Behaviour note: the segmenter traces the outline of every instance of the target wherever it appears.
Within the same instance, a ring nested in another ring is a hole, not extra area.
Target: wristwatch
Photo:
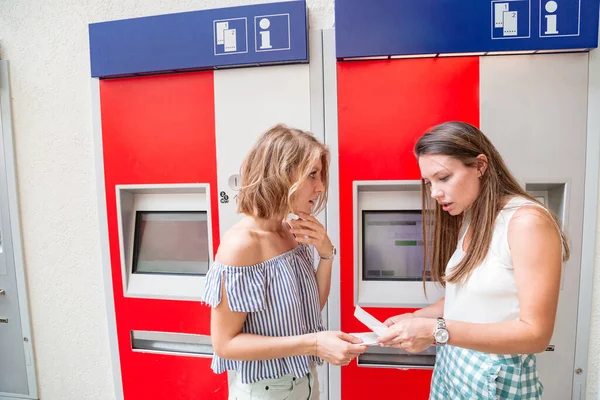
[[[321,259],[326,260],[328,260],[332,258],[337,254],[337,250],[336,250],[335,246],[332,245],[332,253],[328,256],[324,257],[320,255],[319,255]]]
[[[446,327],[445,319],[440,317],[441,318],[437,318],[437,326],[435,331],[434,332],[434,336],[433,334],[437,346],[442,346],[446,345],[449,340],[449,333]]]

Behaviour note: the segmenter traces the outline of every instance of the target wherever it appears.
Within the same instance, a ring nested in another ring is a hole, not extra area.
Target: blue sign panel
[[[105,22],[89,24],[91,71],[92,77],[104,77],[220,67],[225,66],[304,62],[308,62],[307,20],[306,0],[295,0],[284,2],[206,10]]]
[[[598,47],[599,0],[479,0],[475,1],[455,0],[381,0],[375,1],[353,0],[335,0],[336,36],[336,57],[342,58],[405,55],[526,51],[545,50],[590,49]]]

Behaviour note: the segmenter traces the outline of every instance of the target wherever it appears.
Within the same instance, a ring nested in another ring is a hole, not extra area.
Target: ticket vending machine
[[[90,45],[95,111],[99,203],[104,237],[103,250],[115,383],[124,398],[226,399],[228,375],[214,375],[210,369],[209,309],[200,304],[205,272],[212,261],[222,235],[237,219],[235,203],[239,164],[258,134],[280,121],[312,132],[333,149],[331,200],[326,213],[332,239],[339,244],[331,298],[324,316],[330,328],[359,333],[366,328],[353,316],[355,306],[359,305],[381,320],[428,305],[443,296],[443,290],[423,276],[420,207],[420,174],[411,148],[425,129],[446,120],[462,120],[478,126],[490,137],[522,184],[560,216],[571,242],[572,257],[563,270],[558,318],[551,345],[538,359],[547,398],[575,398],[582,390],[581,370],[586,367],[587,337],[581,328],[580,272],[585,266],[581,261],[584,210],[591,208],[582,200],[586,194],[587,92],[588,55],[584,52],[564,54],[532,54],[563,49],[569,51],[593,48],[597,45],[597,7],[582,0],[581,35],[521,40],[471,43],[448,23],[475,13],[492,18],[492,37],[506,30],[495,26],[493,3],[482,2],[468,9],[464,2],[449,1],[428,12],[421,9],[429,2],[401,6],[392,0],[374,3],[340,0],[336,2],[336,43],[332,35],[306,29],[306,3],[297,1],[174,14],[90,25]],[[321,398],[350,399],[397,397],[427,399],[435,348],[417,355],[373,347],[348,367],[320,367]],[[563,29],[564,14],[560,14],[556,30]],[[498,8],[523,5],[526,1],[505,4]],[[523,33],[519,22],[509,30]],[[388,28],[413,31],[385,33]],[[516,11],[523,22],[526,9]]]
[[[354,318],[354,308],[358,305],[382,321],[393,315],[412,311],[437,301],[444,293],[434,282],[426,282],[426,297],[423,286],[422,262],[421,187],[418,166],[412,150],[417,139],[428,127],[445,120],[457,119],[477,124],[479,119],[478,98],[478,58],[463,58],[430,59],[337,61],[337,128],[339,167],[339,190],[340,264],[341,284],[340,291],[341,329],[350,332],[362,332],[366,328]],[[341,399],[385,398],[390,392],[409,399],[427,399],[429,392],[429,384],[435,358],[435,347],[414,356],[398,350],[373,346],[355,362],[341,370]],[[364,386],[363,382],[378,382]]]
[[[580,375],[586,364],[587,339],[585,332],[578,331],[579,300],[583,228],[586,163],[588,54],[584,52],[565,54],[536,54],[532,51],[493,52],[476,54],[440,54],[451,40],[438,40],[439,52],[429,51],[430,41],[418,34],[409,42],[397,41],[400,51],[393,53],[388,42],[376,42],[386,29],[402,29],[402,16],[394,14],[399,7],[386,7],[395,28],[385,24],[384,7],[371,7],[370,12],[381,16],[379,32],[370,37],[371,26],[358,25],[358,12],[366,12],[358,2],[343,0],[336,7],[336,37],[337,137],[339,153],[339,187],[341,276],[340,301],[342,330],[354,332],[366,329],[352,317],[355,306],[361,306],[380,320],[430,304],[442,296],[444,292],[422,276],[420,200],[420,174],[412,149],[418,137],[435,124],[451,120],[465,121],[479,127],[492,141],[523,186],[558,215],[570,240],[571,258],[564,264],[556,326],[550,345],[538,358],[538,367],[545,390],[545,398],[554,399],[578,398],[583,390]],[[374,346],[341,372],[341,399],[357,399],[370,397],[385,398],[390,392],[409,399],[428,399],[435,348],[413,355]],[[426,282],[426,298],[423,289],[423,278]],[[363,382],[378,382],[372,386]]]
[[[90,25],[90,45],[93,83],[97,104],[96,125],[101,221],[106,229],[107,240],[105,244],[108,309],[114,312],[114,326],[110,327],[113,362],[116,370],[115,383],[125,399],[226,399],[228,392],[228,374],[215,375],[211,370],[210,309],[201,303],[206,272],[214,258],[221,237],[238,219],[235,197],[239,186],[239,168],[245,155],[260,134],[279,122],[312,132],[323,141],[323,108],[321,32],[307,30],[306,3],[295,1],[166,15],[94,24]],[[322,400],[328,397],[328,371],[326,366],[319,368]],[[198,48],[207,53],[198,58]],[[157,53],[156,42],[164,46]]]

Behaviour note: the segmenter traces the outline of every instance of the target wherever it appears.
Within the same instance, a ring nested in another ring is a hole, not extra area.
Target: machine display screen
[[[209,251],[207,215],[206,211],[177,212],[169,211],[140,211],[136,212],[133,264],[133,273],[205,275],[209,267]]]
[[[412,211],[366,211],[362,211],[362,242],[363,280],[385,280],[408,281],[419,281],[423,279],[423,264],[424,256],[422,218],[420,210]]]

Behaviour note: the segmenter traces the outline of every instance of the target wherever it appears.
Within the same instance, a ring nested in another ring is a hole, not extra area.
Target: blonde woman
[[[402,348],[410,352],[420,352],[435,342],[439,346],[429,399],[441,400],[470,398],[477,399],[541,399],[543,388],[537,373],[535,353],[543,352],[552,337],[558,301],[562,261],[569,258],[569,248],[555,215],[526,192],[509,171],[497,150],[478,128],[462,122],[448,122],[435,127],[419,139],[415,147],[423,182],[424,228],[433,227],[433,232],[425,231],[427,264],[431,265],[431,277],[446,287],[445,297],[429,307],[388,319],[389,333],[379,339],[382,345]]]
[[[335,365],[346,365],[366,348],[359,339],[345,333],[324,331],[321,313],[329,295],[332,263],[336,252],[324,228],[313,215],[324,208],[327,198],[329,155],[328,149],[309,133],[277,124],[260,137],[244,161],[241,170],[241,189],[238,196],[238,212],[245,214],[244,218],[224,234],[214,262],[207,275],[204,299],[211,307],[211,336],[215,354],[212,364],[213,372],[235,371],[235,377],[230,385],[229,399],[319,399],[316,365],[324,360]],[[312,249],[318,252],[320,261],[315,272]],[[284,221],[289,213],[297,215],[299,219]]]

